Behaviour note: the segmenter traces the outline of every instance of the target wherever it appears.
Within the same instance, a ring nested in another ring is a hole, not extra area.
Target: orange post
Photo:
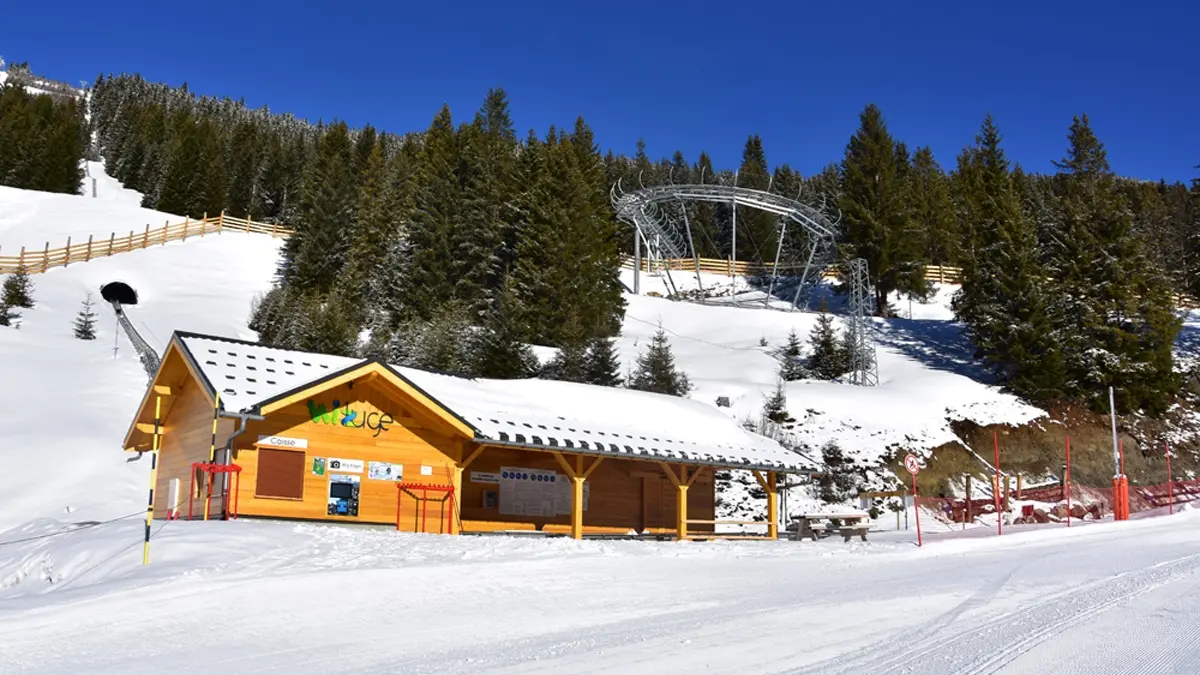
[[[1166,459],[1167,475],[1169,514],[1173,514],[1173,479],[1171,469],[1171,454],[1169,442],[1168,440],[1165,444],[1165,455]]]
[[[1071,519],[1071,505],[1070,482],[1070,441],[1069,434],[1066,438],[1066,463],[1064,481],[1064,485],[1066,494],[1067,512],[1067,526],[1070,527]]]
[[[1001,487],[1000,460],[998,440],[998,432],[994,430],[994,451],[995,473],[993,484],[994,499],[996,507],[998,535],[1002,535],[1002,517],[1000,487]]]

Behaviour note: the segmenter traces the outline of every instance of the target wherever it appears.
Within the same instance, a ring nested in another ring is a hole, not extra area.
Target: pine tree
[[[32,297],[33,289],[33,282],[27,271],[19,268],[17,272],[5,278],[2,288],[2,302],[11,308],[21,308],[32,309],[35,305]]]
[[[852,459],[847,457],[836,441],[828,441],[821,451],[825,471],[816,477],[822,501],[831,504],[843,503],[857,496],[861,478],[859,472],[855,470]]]
[[[949,182],[941,168],[937,163],[929,147],[920,147],[914,156],[910,177],[914,225],[924,232],[925,245],[924,258],[930,264],[943,265],[954,264],[957,260],[957,252],[959,240],[953,205],[950,197]]]
[[[597,336],[592,338],[588,343],[585,361],[585,381],[591,384],[602,386],[615,387],[621,386],[623,379],[620,375],[621,365],[613,341],[606,338]]]
[[[1063,220],[1050,257],[1050,277],[1055,280],[1055,295],[1062,299],[1049,310],[1057,331],[1054,342],[1062,346],[1066,366],[1068,395],[1090,401],[1099,409],[1105,405],[1108,386],[1115,386],[1119,407],[1126,410],[1144,409],[1153,414],[1163,412],[1178,390],[1179,382],[1173,371],[1172,346],[1182,324],[1174,314],[1169,284],[1163,272],[1154,265],[1132,231],[1132,214],[1111,173],[1105,151],[1085,116],[1076,117],[1068,133],[1069,146],[1066,158],[1057,163],[1056,190],[1060,199]]]
[[[963,216],[974,224],[973,249],[964,259],[962,288],[953,300],[956,316],[964,323],[979,355],[989,364],[1001,379],[1019,394],[1041,401],[1053,400],[1061,395],[1063,374],[1060,347],[1055,340],[1048,312],[1046,274],[1040,263],[1036,229],[1026,216],[1020,202],[1017,178],[1010,174],[1008,162],[1000,146],[1001,136],[990,114],[984,121],[974,146],[964,153],[971,181],[962,186]]]
[[[686,374],[676,369],[670,345],[665,332],[660,326],[651,341],[649,348],[638,357],[635,369],[629,381],[629,388],[637,390],[677,396],[686,396],[692,386]]]
[[[454,270],[458,269],[453,248],[453,234],[461,221],[462,193],[456,168],[460,157],[459,140],[455,132],[449,107],[444,105],[426,133],[417,168],[413,176],[411,221],[407,241],[410,261],[406,286],[405,310],[416,316],[429,318],[440,305],[454,296]]]
[[[538,371],[538,362],[530,347],[522,341],[522,332],[517,320],[521,313],[514,305],[517,301],[510,285],[506,283],[495,306],[485,318],[477,337],[474,352],[476,358],[474,372],[480,377],[500,379],[514,379],[531,377]]]
[[[843,343],[839,342],[834,327],[832,315],[822,312],[818,316],[816,325],[809,337],[812,353],[808,361],[808,368],[815,378],[825,380],[833,380],[849,371],[849,359]]]
[[[451,233],[451,243],[458,271],[454,275],[455,297],[474,306],[476,314],[482,315],[497,297],[507,267],[512,261],[513,253],[508,247],[512,240],[510,230],[515,218],[515,201],[518,193],[516,155],[517,143],[508,109],[507,96],[503,90],[495,89],[490,91],[471,125],[460,131],[463,174],[462,183],[463,216]]]
[[[575,382],[588,382],[587,362],[588,352],[585,344],[577,341],[566,343],[551,360],[542,368],[541,377],[547,379],[559,380]]]
[[[924,276],[922,240],[914,237],[915,229],[908,199],[905,177],[908,164],[906,150],[890,136],[879,108],[872,103],[862,112],[860,129],[849,141],[843,162],[840,206],[843,215],[848,244],[855,255],[867,261],[871,283],[875,290],[877,313],[884,315],[888,312],[887,297],[894,291],[919,296],[928,294],[928,286]]]
[[[1,296],[0,298],[0,326],[8,327],[12,327],[20,317],[20,313],[15,311]]]
[[[764,418],[776,424],[781,424],[790,423],[796,421],[790,415],[787,408],[786,392],[784,387],[783,380],[779,380],[775,389],[766,399],[764,403],[763,414]]]
[[[769,212],[738,206],[736,231],[737,237],[738,260],[760,263],[774,260],[778,237],[777,232],[777,217]],[[762,141],[759,135],[753,133],[747,140],[737,178],[737,187],[766,191],[771,185],[771,173],[768,166]]]
[[[96,315],[92,310],[93,304],[91,295],[89,292],[83,302],[83,306],[76,318],[74,324],[74,336],[79,339],[86,340],[92,340],[96,339]]]
[[[315,160],[307,167],[293,235],[286,240],[281,275],[285,282],[300,290],[328,293],[346,263],[350,234],[354,228],[354,210],[357,193],[355,183],[353,149],[346,123],[338,122],[329,127],[319,141]]]
[[[810,375],[802,354],[801,340],[793,328],[789,333],[786,344],[778,349],[775,356],[779,363],[778,377],[784,381],[794,381],[806,378]]]

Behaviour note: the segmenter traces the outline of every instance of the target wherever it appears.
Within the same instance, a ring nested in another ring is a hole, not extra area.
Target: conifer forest
[[[651,159],[641,141],[632,157],[602,150],[583,116],[547,130],[518,130],[503,89],[486,92],[477,111],[436,110],[426,130],[352,129],[339,120],[319,123],[146,81],[137,74],[99,77],[91,88],[86,122],[82,102],[69,97],[29,94],[11,80],[0,91],[0,185],[64,192],[79,191],[81,159],[91,151],[102,157],[110,174],[145,195],[143,206],[190,217],[225,213],[293,228],[278,265],[276,286],[255,305],[249,324],[267,344],[338,354],[371,354],[402,364],[488,377],[544,376],[614,385],[645,385],[645,372],[624,379],[608,339],[619,332],[625,304],[617,271],[634,243],[629,227],[617,221],[608,197],[612,184],[723,183],[775,192],[840,215],[839,249],[844,255],[868,261],[878,316],[892,315],[889,297],[928,297],[927,264],[960,266],[964,281],[953,305],[956,316],[999,383],[1035,403],[1077,402],[1103,407],[1113,384],[1120,408],[1161,414],[1180,396],[1183,380],[1171,353],[1180,326],[1175,295],[1200,296],[1200,178],[1189,185],[1116,176],[1084,112],[1062,123],[1062,152],[1047,173],[1030,172],[1006,158],[1002,123],[981,111],[978,135],[953,158],[938,158],[917,139],[893,138],[880,108],[866,104],[844,150],[815,175],[803,176],[781,158],[767,159],[767,140],[751,134],[737,167],[715,167],[707,154]],[[728,258],[734,248],[731,207],[700,203],[686,207],[699,257]],[[769,263],[779,244],[773,215],[738,209],[737,259]],[[560,347],[559,358],[540,369],[528,345]],[[804,376],[795,335],[784,380]],[[827,334],[812,343],[830,349]]]

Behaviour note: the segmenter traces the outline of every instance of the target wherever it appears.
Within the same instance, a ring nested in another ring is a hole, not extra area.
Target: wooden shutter
[[[258,450],[258,463],[255,496],[295,499],[303,499],[304,475],[306,454],[301,451],[262,448]]]

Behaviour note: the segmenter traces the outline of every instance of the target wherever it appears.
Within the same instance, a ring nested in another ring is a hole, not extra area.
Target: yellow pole
[[[154,496],[157,474],[157,460],[160,443],[161,396],[156,398],[156,403],[154,424],[152,460],[148,503],[144,534],[143,565],[148,564],[151,527],[154,515],[155,503]]]
[[[212,426],[212,431],[209,460],[210,465],[215,462],[215,447],[218,424],[219,409],[220,403],[220,394],[219,390],[216,394],[214,402],[214,412]],[[210,497],[213,478],[210,470],[205,484],[204,521],[208,520],[210,513]],[[189,495],[189,499],[192,499],[193,495]]]
[[[677,539],[682,540],[686,540],[688,535],[687,520],[687,508],[688,486],[682,483],[677,486]]]
[[[773,540],[778,539],[778,504],[777,475],[775,471],[770,471],[767,475],[768,522],[768,537]]]
[[[571,476],[573,491],[572,514],[572,522],[571,529],[572,537],[577,540],[581,540],[583,533],[583,502],[585,477],[581,475]]]

